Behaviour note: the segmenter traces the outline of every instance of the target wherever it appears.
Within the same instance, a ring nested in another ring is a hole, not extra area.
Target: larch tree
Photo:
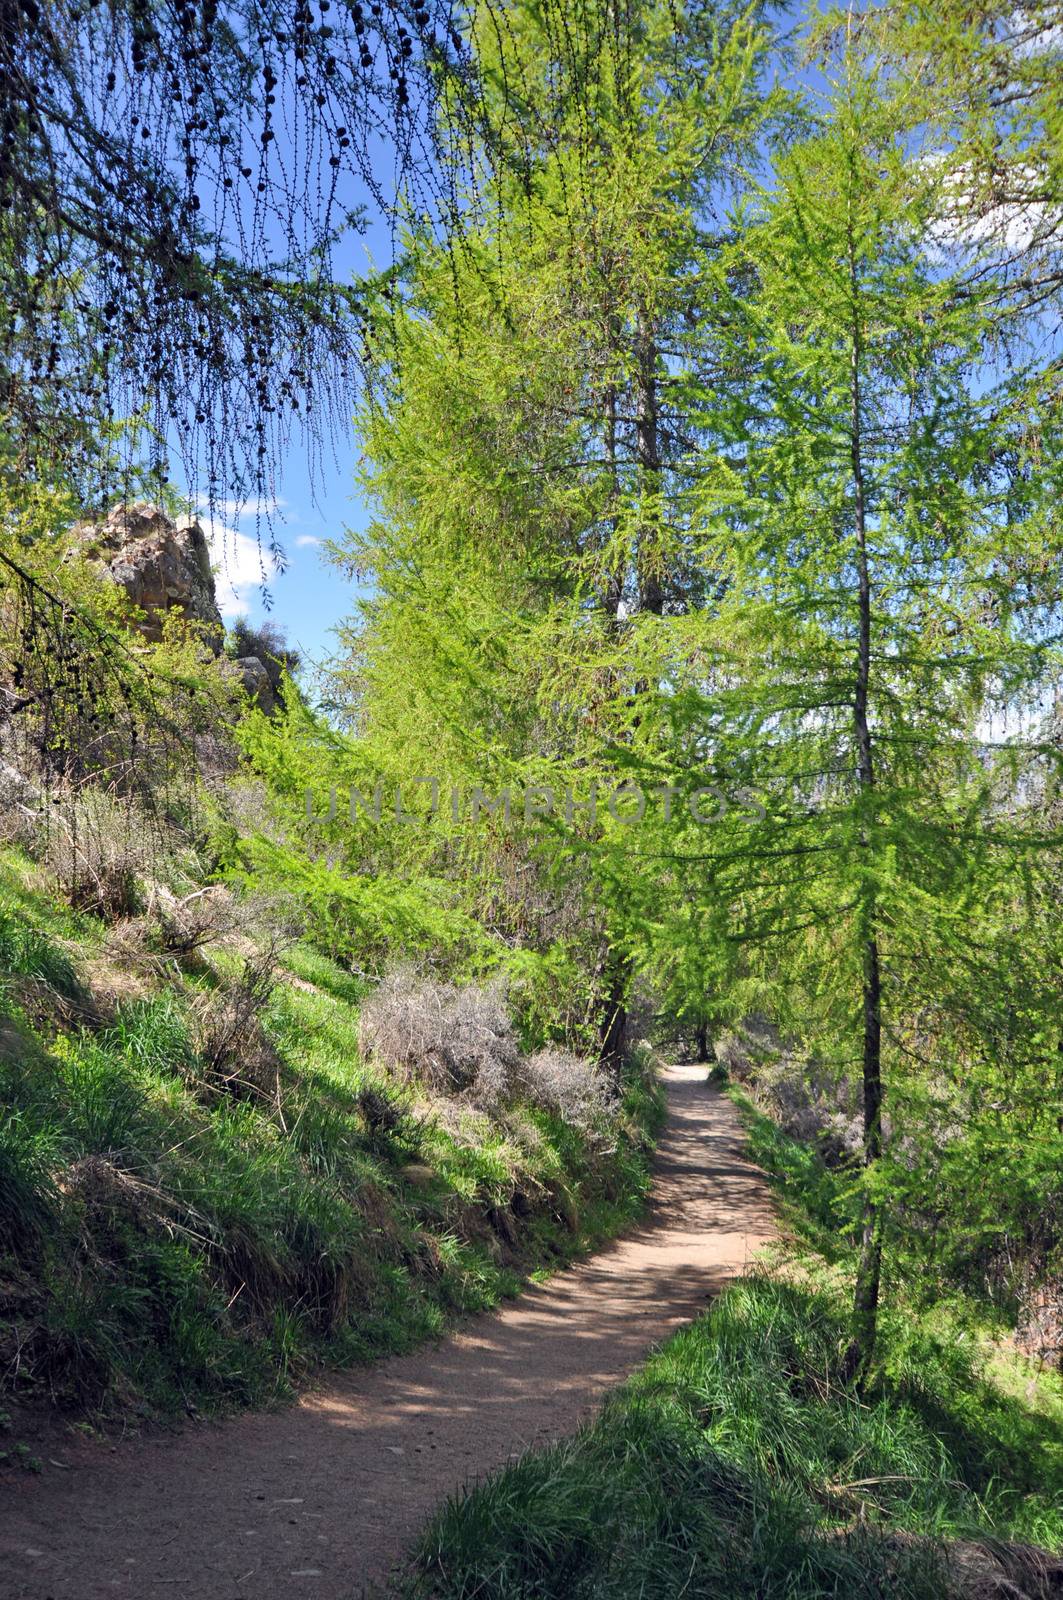
[[[891,1187],[883,1140],[892,1095],[899,1111],[908,1076],[955,1072],[964,1047],[993,1055],[993,1029],[980,1027],[980,996],[1009,981],[1002,945],[972,935],[969,922],[998,900],[1019,863],[1033,874],[1052,840],[1001,808],[997,757],[984,730],[992,707],[1034,707],[1053,670],[1061,544],[1051,513],[1052,474],[1027,470],[1056,424],[993,363],[991,310],[975,276],[954,260],[940,227],[948,167],[920,159],[916,136],[925,104],[911,78],[886,79],[841,27],[839,49],[822,64],[833,80],[822,126],[777,157],[773,179],[740,222],[717,284],[714,314],[729,356],[729,381],[701,394],[700,417],[716,443],[702,452],[697,496],[701,559],[722,579],[716,608],[675,629],[672,674],[659,709],[678,729],[677,751],[700,753],[702,782],[753,787],[765,813],[731,806],[710,833],[683,828],[661,838],[662,867],[686,885],[698,880],[709,941],[741,955],[730,972],[745,1005],[762,1004],[840,1073],[858,1076],[863,1122],[862,1238],[847,1370],[863,1382],[873,1358]],[[1030,911],[1019,895],[1009,905],[1020,926]],[[947,978],[963,959],[967,984]],[[664,923],[662,942],[685,937]]]
[[[606,720],[619,686],[636,699],[643,686],[624,658],[632,625],[701,604],[706,584],[688,535],[688,461],[695,442],[686,396],[709,379],[714,359],[700,319],[708,266],[725,242],[724,197],[767,114],[758,76],[769,39],[754,17],[648,6],[628,18],[630,48],[622,61],[589,73],[581,59],[597,49],[593,34],[571,27],[563,51],[536,9],[517,9],[505,37],[486,26],[474,38],[484,81],[544,81],[524,102],[526,125],[539,131],[539,156],[527,169],[469,195],[469,216],[443,249],[416,229],[409,238],[409,274],[400,311],[382,307],[371,336],[379,382],[360,419],[366,454],[364,481],[381,512],[376,525],[337,553],[340,561],[372,575],[375,591],[348,637],[337,684],[369,748],[384,741],[408,773],[444,766],[457,780],[587,787],[604,772],[631,719]],[[568,848],[571,818],[559,802],[545,857],[581,883],[600,947],[594,960],[600,1049],[612,1067],[619,1064],[632,966],[622,896],[591,894],[585,879],[591,857]],[[544,115],[566,82],[572,90],[560,125]]]

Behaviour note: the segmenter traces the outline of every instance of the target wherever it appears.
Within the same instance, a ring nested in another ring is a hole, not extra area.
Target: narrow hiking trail
[[[528,1447],[572,1431],[611,1385],[631,1372],[654,1344],[697,1313],[775,1230],[767,1183],[744,1155],[741,1127],[732,1104],[707,1084],[704,1068],[670,1067],[664,1073],[670,1113],[660,1141],[652,1203],[639,1229],[491,1314],[477,1318],[437,1345],[340,1375],[284,1412],[251,1414],[177,1435],[134,1440],[114,1450],[83,1444],[62,1451],[68,1468],[0,1490],[0,1596],[5,1600],[89,1600],[122,1594],[141,1600],[272,1600],[276,1597],[356,1600],[367,1583],[384,1580],[441,1498]]]

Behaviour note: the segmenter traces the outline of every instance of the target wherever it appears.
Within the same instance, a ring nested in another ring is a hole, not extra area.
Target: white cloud
[[[297,536],[294,542],[297,548],[307,548],[319,546],[323,541],[317,536],[306,534]]]
[[[202,517],[201,522],[210,549],[216,580],[217,603],[223,618],[232,618],[247,611],[262,583],[270,580],[276,571],[276,563],[265,544],[260,548],[256,539],[235,529],[216,518]]]
[[[1057,52],[1063,45],[1063,24],[1051,23],[1044,27],[1039,26],[1040,19],[1035,14],[1019,8],[1010,19],[1012,28],[1020,37],[1015,51],[1020,58],[1035,58],[1044,54]]]
[[[220,500],[216,504],[215,509],[216,515],[229,521],[241,521],[263,517],[270,517],[284,510],[286,502],[277,496],[273,498],[255,498],[243,501],[231,499]]]
[[[971,167],[957,166],[942,186],[939,217],[932,225],[927,242],[928,252],[932,260],[939,260],[950,247],[985,249],[997,255],[1013,256],[1035,249],[1053,234],[1059,223],[1059,208],[1047,205],[1039,196],[1044,186],[1034,168],[1018,163],[1007,176],[1010,190],[1007,200],[997,200],[985,192],[984,182],[976,182]],[[1030,193],[1023,195],[1024,186]]]

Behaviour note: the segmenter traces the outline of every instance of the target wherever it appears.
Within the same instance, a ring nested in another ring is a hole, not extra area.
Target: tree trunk
[[[606,964],[606,995],[599,1032],[599,1056],[602,1069],[619,1085],[625,1058],[628,1015],[627,1004],[631,973],[631,963],[628,957],[610,950]]]
[[[636,325],[636,458],[641,492],[656,496],[659,490],[660,466],[657,377],[658,353],[654,336],[642,312]],[[607,987],[600,1033],[600,1058],[603,1067],[619,1082],[625,1054],[628,1017],[628,1000],[633,972],[632,958],[611,949],[607,961]],[[639,533],[636,561],[639,610],[661,615],[665,597],[659,575],[655,525],[651,520]],[[617,395],[611,386],[605,395],[605,453],[612,477],[614,495],[619,493],[617,458]],[[617,571],[608,575],[603,602],[608,613],[615,623],[622,594],[622,576]],[[640,693],[645,686],[637,684],[634,693]]]
[[[636,402],[636,456],[638,464],[640,494],[659,497],[661,469],[658,410],[658,353],[654,330],[643,311],[639,312],[636,328],[637,391]],[[660,616],[664,611],[664,589],[661,579],[658,518],[660,509],[658,504],[639,532],[637,555],[639,591],[639,610]]]
[[[605,962],[606,991],[599,1027],[599,1061],[604,1070],[619,1087],[624,1062],[627,1025],[627,1001],[631,975],[631,960],[610,945]],[[605,395],[604,434],[605,456],[610,478],[610,498],[616,505],[620,490],[617,456],[617,396],[615,387],[610,384]],[[624,585],[624,567],[618,564],[611,567],[606,574],[602,602],[612,628],[617,627]],[[615,539],[619,519],[614,515],[611,520],[611,531]]]
[[[873,1357],[876,1339],[882,1263],[881,1209],[869,1191],[865,1196],[861,1252],[854,1295],[853,1332],[844,1363],[846,1376],[862,1387],[866,1380]],[[863,990],[863,1157],[866,1171],[870,1172],[881,1155],[882,1084],[881,1079],[881,999],[878,941],[872,936],[865,941],[865,964]]]
[[[871,659],[871,599],[867,544],[867,511],[862,449],[860,372],[862,355],[861,331],[855,304],[858,271],[850,232],[850,275],[854,293],[854,316],[851,347],[850,426],[858,584],[858,656],[853,708],[858,783],[862,794],[869,797],[875,786],[874,754],[868,712]],[[866,882],[862,885],[859,935],[862,948],[862,1032],[863,1162],[869,1179],[881,1155],[882,1086],[881,1067],[882,1004],[880,959],[874,886]],[[870,1181],[865,1190],[862,1243],[855,1288],[852,1338],[844,1360],[845,1375],[862,1387],[868,1377],[876,1341],[882,1262],[882,1215]],[[865,850],[871,847],[865,834]]]
[[[605,395],[605,414],[604,447],[610,482],[610,500],[615,504],[619,495],[619,482],[617,458],[617,396],[615,387],[610,384]],[[614,565],[606,572],[602,599],[604,608],[613,625],[617,623],[623,592],[624,575],[622,566]],[[615,514],[610,518],[611,532],[614,540],[618,529],[618,519]]]

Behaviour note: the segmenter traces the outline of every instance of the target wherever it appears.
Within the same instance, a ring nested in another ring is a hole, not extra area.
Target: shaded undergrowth
[[[455,1600],[594,1596],[596,1600],[685,1597],[940,1597],[947,1577],[945,1538],[994,1537],[1063,1544],[1059,1438],[1052,1422],[996,1388],[967,1350],[950,1349],[926,1333],[893,1346],[892,1372],[873,1396],[860,1400],[837,1379],[848,1332],[843,1305],[827,1286],[753,1277],[731,1287],[698,1322],[673,1338],[606,1406],[598,1421],[571,1439],[524,1458],[443,1508],[420,1543],[408,1592]]]
[[[645,1189],[651,1126],[660,1112],[656,1089],[635,1071],[608,1138],[588,1139],[543,1108],[514,1103],[491,1117],[471,1106],[435,1102],[358,1055],[358,1004],[365,986],[313,949],[287,949],[260,1011],[240,1034],[244,1013],[231,1006],[245,952],[203,949],[185,966],[137,948],[110,962],[111,995],[100,999],[106,940],[97,921],[68,911],[38,888],[14,856],[0,861],[0,1381],[11,1402],[51,1403],[82,1412],[168,1413],[259,1402],[283,1395],[322,1362],[346,1362],[406,1348],[443,1328],[449,1316],[493,1305],[535,1268],[565,1260],[636,1215]]]

